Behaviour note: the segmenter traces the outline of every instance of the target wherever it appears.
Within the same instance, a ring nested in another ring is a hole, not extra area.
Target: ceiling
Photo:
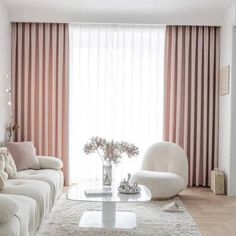
[[[88,22],[135,23],[179,24],[220,25],[224,13],[233,0],[2,0],[8,8],[11,20],[14,21],[39,21],[62,22],[77,22],[75,21]]]

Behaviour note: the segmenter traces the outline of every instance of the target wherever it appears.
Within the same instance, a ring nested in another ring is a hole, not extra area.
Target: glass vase
[[[106,186],[111,186],[112,184],[112,165],[103,165],[103,185]]]

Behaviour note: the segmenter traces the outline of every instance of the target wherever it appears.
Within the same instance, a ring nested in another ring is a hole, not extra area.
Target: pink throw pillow
[[[8,150],[11,154],[14,160],[18,171],[28,169],[40,169],[40,167],[38,159],[36,158],[36,154],[34,146],[32,142],[9,142],[5,144]]]

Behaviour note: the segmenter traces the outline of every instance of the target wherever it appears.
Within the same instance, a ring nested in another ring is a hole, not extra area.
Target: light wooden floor
[[[215,196],[208,188],[188,188],[187,190],[180,194],[180,198],[186,207],[197,224],[199,229],[203,236],[236,236],[236,198],[231,198],[224,196],[219,195]]]

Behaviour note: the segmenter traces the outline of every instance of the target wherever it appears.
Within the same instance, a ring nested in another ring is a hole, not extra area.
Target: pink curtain
[[[16,138],[17,141],[32,140],[36,147],[39,155],[51,155],[62,159],[64,163],[64,171],[66,184],[68,179],[68,78],[68,65],[69,41],[68,24],[31,23],[12,23],[12,84],[13,98],[14,118],[16,123],[21,126]]]
[[[220,27],[182,26],[167,26],[166,32],[165,53],[165,100],[164,139],[179,144],[186,151],[189,161],[189,186],[210,186],[210,171],[218,165],[218,98],[219,61]]]

